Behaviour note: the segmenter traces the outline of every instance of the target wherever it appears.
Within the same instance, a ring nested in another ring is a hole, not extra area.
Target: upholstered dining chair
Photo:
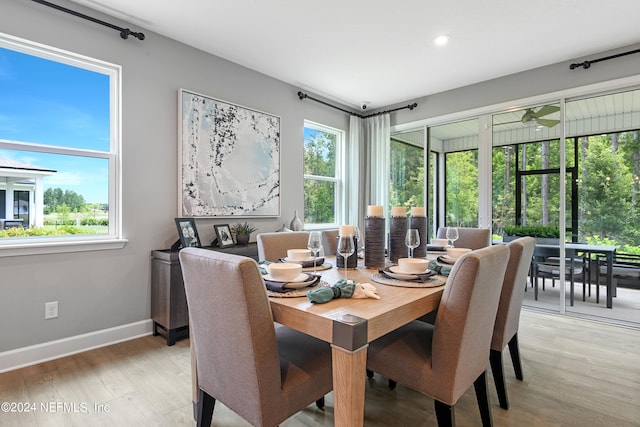
[[[279,232],[261,233],[256,236],[257,241],[258,255],[259,261],[270,261],[275,262],[282,258],[287,257],[287,249],[306,249],[307,247],[309,233],[306,231],[296,231],[292,232]]]
[[[491,236],[491,230],[489,229],[465,227],[458,227],[459,238],[455,241],[454,246],[462,248],[468,248],[474,250],[486,247],[492,245]],[[446,239],[446,231],[447,227],[438,227],[436,238]]]
[[[336,230],[326,230],[322,231],[323,241],[323,251],[325,255],[336,255],[337,247],[337,241],[339,230],[335,229]]]
[[[320,408],[324,403],[324,395],[332,390],[331,348],[329,344],[281,325],[275,327],[264,283],[256,262],[251,258],[198,248],[184,248],[179,254],[187,300],[190,322],[190,330],[195,353],[198,388],[197,425],[210,426],[216,399],[255,426],[275,426],[315,401]]]
[[[492,425],[491,412],[487,390],[486,372],[489,362],[489,352],[504,275],[509,256],[509,249],[503,245],[496,245],[465,254],[453,266],[445,286],[434,325],[416,320],[372,342],[368,347],[367,368],[399,383],[434,398],[436,415],[439,426],[455,425],[454,405],[470,386],[474,384],[483,426]]]
[[[491,343],[490,358],[490,363],[500,405],[504,409],[508,409],[509,405],[503,370],[502,351],[508,345],[516,377],[519,380],[523,380],[517,337],[520,315],[524,293],[527,285],[527,279],[536,243],[535,237],[522,237],[510,242],[507,246],[510,251],[509,259],[504,277]]]

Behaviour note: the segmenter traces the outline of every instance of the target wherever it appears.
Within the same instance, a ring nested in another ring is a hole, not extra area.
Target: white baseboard
[[[124,325],[44,343],[7,351],[0,353],[0,373],[9,371],[70,355],[148,335],[152,334],[153,323],[150,319]]]

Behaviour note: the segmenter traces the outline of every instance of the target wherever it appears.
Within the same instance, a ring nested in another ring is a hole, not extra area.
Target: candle
[[[380,206],[376,205],[374,206],[368,206],[367,209],[367,216],[370,217],[382,217],[383,215],[383,206]]]
[[[342,236],[354,236],[355,232],[355,228],[354,225],[341,225],[343,226],[339,226],[339,235]]]
[[[396,206],[398,207],[392,207],[391,210],[391,216],[394,217],[406,217],[406,211],[405,207],[401,206]]]
[[[424,207],[412,207],[411,210],[411,216],[414,217],[423,217],[425,216],[425,212]]]

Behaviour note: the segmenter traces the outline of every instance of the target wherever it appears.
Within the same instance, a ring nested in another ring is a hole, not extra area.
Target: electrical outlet
[[[45,303],[45,319],[51,319],[58,318],[58,301],[53,301],[55,302],[49,302]]]

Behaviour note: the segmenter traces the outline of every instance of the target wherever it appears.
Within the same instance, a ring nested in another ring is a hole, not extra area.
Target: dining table
[[[439,285],[435,286],[406,283],[409,287],[402,286],[402,280],[393,285],[385,284],[372,280],[373,275],[380,275],[380,268],[366,268],[360,259],[356,268],[336,268],[336,256],[326,256],[323,270],[317,272],[321,277],[321,283],[332,285],[344,278],[353,280],[357,283],[369,283],[375,286],[378,298],[337,298],[324,303],[312,303],[303,291],[298,297],[273,296],[273,292],[267,291],[274,321],[329,343],[332,350],[334,426],[355,427],[362,426],[364,422],[364,412],[367,348],[370,342],[412,321],[437,309],[447,278],[438,274]],[[192,352],[192,369],[194,412],[197,405],[197,379],[195,361]]]
[[[571,257],[577,254],[584,254],[590,261],[594,261],[591,255],[599,255],[604,256],[606,263],[606,281],[605,285],[606,291],[606,308],[612,308],[613,304],[613,298],[616,292],[613,279],[613,263],[616,251],[616,246],[596,245],[573,242],[568,242],[564,244],[567,256]],[[536,248],[543,249],[559,249],[559,244],[536,244]],[[598,287],[600,285],[599,276],[599,268],[590,265],[589,275],[595,270],[597,274],[596,278]],[[573,283],[571,283],[570,294],[570,299],[573,303]],[[588,277],[589,283],[591,283],[591,277]]]

